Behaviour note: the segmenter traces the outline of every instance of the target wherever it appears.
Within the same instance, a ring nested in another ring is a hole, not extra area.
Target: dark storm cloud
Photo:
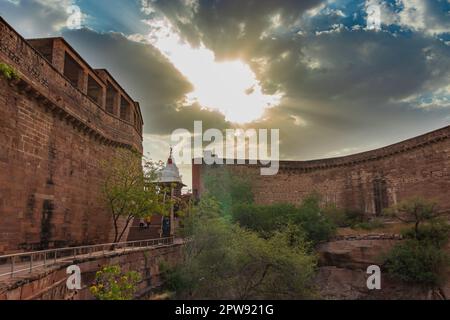
[[[345,29],[338,31],[316,35],[296,36],[292,39],[275,41],[261,48],[259,58],[264,58],[267,64],[259,76],[265,86],[284,91],[286,95],[284,103],[277,108],[268,110],[262,126],[282,128],[280,134],[282,141],[282,155],[288,158],[312,158],[327,155],[331,150],[353,152],[365,150],[387,144],[447,125],[449,121],[449,109],[424,110],[407,101],[409,97],[423,93],[433,93],[449,85],[450,73],[450,47],[439,41],[419,34],[400,36],[382,32],[349,31]],[[303,121],[303,125],[295,125],[294,116]],[[378,143],[373,145],[370,141]]]
[[[148,0],[151,10],[136,12],[136,1],[121,2],[120,10],[99,10],[100,4],[108,5],[108,1],[81,0],[77,2],[89,16],[86,20],[91,30],[66,31],[64,35],[92,66],[108,69],[132,96],[141,103],[146,124],[145,132],[160,137],[170,134],[176,128],[192,129],[193,120],[203,120],[205,128],[213,127],[221,129],[231,126],[220,112],[204,110],[200,105],[184,106],[186,96],[192,89],[192,84],[152,45],[131,41],[130,35],[145,36],[145,24],[140,20],[146,12],[145,19],[151,29],[153,18],[166,17],[181,36],[195,46],[202,44],[215,53],[218,60],[240,58],[251,66],[266,93],[282,92],[284,96],[280,106],[267,110],[263,118],[246,126],[261,128],[280,128],[282,158],[307,159],[352,153],[382,146],[447,125],[450,121],[450,109],[443,103],[425,103],[433,107],[422,108],[424,97],[431,101],[437,96],[450,97],[450,46],[439,40],[449,36],[449,1],[435,0],[372,0],[383,5],[383,32],[364,31],[366,0],[294,0],[290,1],[260,0]],[[0,11],[11,24],[26,36],[44,36],[57,33],[67,18],[65,7],[72,1],[42,0],[28,0],[14,1],[0,0]],[[107,33],[111,29],[122,33]]]
[[[185,95],[192,90],[192,86],[186,78],[155,48],[150,45],[129,40],[121,34],[115,33],[97,33],[87,29],[64,32],[64,37],[77,49],[82,56],[94,66],[100,68],[106,67],[124,87],[131,96],[140,103],[143,113],[145,124],[145,132],[155,134],[170,134],[174,129],[181,128],[190,129],[194,120],[204,120],[205,126],[223,128],[226,124],[224,116],[220,113],[203,109],[197,105],[184,106]]]
[[[280,106],[267,110],[263,120],[252,122],[249,127],[280,128],[282,157],[304,159],[356,152],[391,143],[447,125],[449,121],[449,110],[444,108],[420,109],[412,97],[444,90],[450,84],[450,47],[426,32],[374,32],[365,30],[360,17],[364,16],[364,1],[352,1],[354,12],[337,11],[345,5],[344,1],[337,1],[334,8],[320,7],[321,1],[199,1],[196,6],[188,5],[186,1],[156,1],[155,8],[172,22],[186,38],[194,44],[202,42],[205,46],[214,51],[218,59],[234,58],[239,57],[247,61],[257,75],[266,93],[284,92],[284,98]],[[442,13],[427,11],[430,19],[438,20]],[[411,14],[401,18],[406,23],[411,22]],[[278,25],[274,26],[273,19],[279,13]],[[337,24],[351,21],[356,17],[353,25]],[[304,11],[315,8],[317,13]],[[425,8],[417,7],[419,12]]]
[[[300,37],[280,46],[274,45],[260,51],[262,57],[267,59],[268,66],[260,75],[260,79],[270,87],[274,83],[291,97],[314,98],[332,101],[339,100],[382,102],[394,99],[401,99],[422,90],[433,90],[440,86],[448,84],[450,73],[450,47],[439,41],[419,34],[395,36],[386,32],[351,31],[344,29],[339,31],[310,36]]]
[[[269,0],[229,0],[225,1],[211,0],[188,1],[184,0],[155,0],[150,2],[152,6],[169,19],[183,36],[194,45],[202,43],[207,47],[215,52],[218,58],[244,57],[254,50],[257,40],[265,36],[264,32],[273,27],[275,23],[286,28],[293,27],[303,13],[307,10],[315,7],[324,2],[323,0],[281,0],[277,1]]]

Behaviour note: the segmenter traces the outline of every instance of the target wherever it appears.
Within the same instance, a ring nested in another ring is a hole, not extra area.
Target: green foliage
[[[122,149],[117,151],[113,158],[103,161],[101,165],[105,173],[105,177],[102,188],[103,195],[113,217],[113,222],[115,234],[114,242],[120,241],[127,227],[132,220],[137,217],[143,218],[151,216],[153,214],[168,214],[172,200],[167,195],[167,190],[160,188],[155,182],[157,177],[158,171],[161,167],[161,163],[156,163],[143,159],[141,154],[127,150]],[[119,229],[119,220],[121,217],[125,222],[123,228]]]
[[[297,214],[293,218],[293,223],[301,226],[305,231],[307,235],[308,239],[314,243],[318,243],[322,241],[326,241],[330,239],[330,237],[334,235],[336,231],[336,227],[330,219],[322,211],[320,207],[320,196],[317,194],[312,194],[303,200],[302,204],[300,206]]]
[[[437,219],[439,214],[436,210],[436,204],[421,198],[414,198],[405,201],[390,209],[386,212],[392,215],[404,222],[414,223],[414,227],[403,232],[402,234],[408,239],[393,248],[386,258],[386,266],[389,273],[396,278],[409,282],[419,283],[428,286],[434,286],[443,281],[443,270],[449,266],[449,258],[443,248],[447,242],[450,228],[447,222],[442,220]]]
[[[197,221],[201,220],[205,220],[216,219],[223,216],[220,206],[217,200],[213,197],[207,195],[203,195],[200,201],[194,208],[191,215],[184,220],[184,227],[182,232],[182,236],[186,238],[190,237],[195,233],[197,225]]]
[[[141,276],[136,271],[131,271],[124,273],[119,266],[115,265],[113,266],[106,266],[96,273],[95,281],[90,288],[92,295],[99,300],[132,300],[137,290],[137,285],[141,280]]]
[[[279,203],[281,204],[266,205],[244,204],[238,204],[233,207],[232,214],[233,221],[238,222],[243,227],[257,232],[264,237],[270,237],[272,233],[286,226],[291,221],[293,216],[298,212],[298,208],[291,204]]]
[[[417,240],[423,242],[427,242],[432,245],[438,248],[442,248],[448,241],[450,229],[450,225],[446,221],[442,220],[437,220],[422,226],[419,230],[417,236]],[[402,232],[402,233],[405,238],[412,239],[416,239],[416,234],[414,229],[408,229]]]
[[[376,218],[369,221],[367,221],[353,225],[353,228],[358,229],[371,230],[384,228],[385,226],[385,224],[383,220],[378,218]]]
[[[419,229],[421,224],[425,222],[434,220],[441,215],[437,210],[437,206],[435,202],[419,197],[415,198],[407,199],[392,207],[387,209],[385,213],[394,217],[403,222],[408,223],[414,223],[414,228],[415,238],[417,239],[420,231]]]
[[[308,296],[310,287],[310,281],[316,267],[316,258],[308,253],[308,244],[304,241],[300,231],[289,225],[289,230],[275,231],[270,239],[263,239],[256,233],[242,228],[228,221],[218,212],[212,215],[203,215],[204,206],[191,217],[190,240],[185,246],[183,263],[174,268],[164,268],[164,280],[169,290],[177,292],[178,298],[230,299],[299,298]],[[214,203],[214,199],[209,199],[205,202],[210,205]]]
[[[333,224],[337,227],[345,228],[350,227],[356,229],[360,229],[371,230],[384,227],[384,222],[380,219],[375,219],[368,221],[365,219],[365,215],[361,211],[353,209],[345,209],[336,207],[336,205],[332,204],[324,207],[323,212]]]
[[[177,293],[184,292],[188,290],[196,284],[193,283],[188,283],[188,278],[182,272],[184,268],[178,267],[173,267],[168,264],[163,260],[159,265],[160,276],[166,290]]]
[[[16,80],[20,78],[20,77],[17,71],[12,67],[4,63],[0,63],[0,74],[8,80]]]
[[[348,211],[345,210],[341,208],[339,208],[334,204],[327,204],[322,210],[323,214],[337,227],[347,227],[351,225],[351,223],[349,219]]]
[[[439,284],[441,280],[441,272],[449,262],[448,257],[443,250],[427,242],[423,242],[415,239],[411,239],[394,247],[386,258],[386,263],[385,265],[389,273],[396,278],[408,282],[430,286]]]
[[[283,203],[270,205],[241,204],[234,207],[232,214],[233,221],[239,223],[241,226],[257,232],[264,238],[270,238],[274,232],[284,229],[289,225],[298,227],[296,229],[301,229],[307,240],[314,244],[323,241],[327,240],[335,233],[336,229],[335,225],[328,215],[323,213],[319,205],[320,198],[316,193],[305,198],[300,206],[296,206]]]
[[[361,211],[353,209],[350,209],[345,211],[346,221],[346,227],[353,227],[358,224],[363,223],[365,222],[364,215]]]
[[[210,172],[205,173],[204,184],[208,194],[218,200],[223,214],[230,215],[234,205],[245,203],[253,203],[254,197],[252,190],[252,176],[250,173],[242,172],[236,172],[227,167],[212,167]]]

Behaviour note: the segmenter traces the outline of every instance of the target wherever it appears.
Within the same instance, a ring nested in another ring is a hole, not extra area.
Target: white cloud
[[[196,49],[181,39],[167,19],[161,18],[149,20],[147,24],[151,27],[151,31],[147,36],[147,41],[159,50],[194,86],[194,90],[186,96],[188,104],[199,103],[203,108],[218,110],[223,113],[228,121],[239,123],[248,123],[262,116],[265,109],[277,106],[281,98],[281,94],[270,95],[264,94],[261,86],[254,73],[244,61],[238,60],[218,62],[213,51],[207,48],[202,44]],[[142,37],[134,35],[131,39],[142,41]]]
[[[427,0],[396,0],[397,7],[402,7],[402,9],[396,12],[393,6],[389,5],[385,0],[366,0],[366,7],[373,5],[379,6],[381,13],[381,21],[383,25],[398,25],[404,28],[425,33],[429,35],[433,35],[450,32],[450,12],[442,12],[442,10],[433,6],[437,5],[435,1]]]
[[[75,0],[7,0],[6,2],[0,3],[0,11],[4,14],[6,19],[14,22],[14,26],[20,33],[26,37],[42,37],[59,35],[61,30],[67,26],[68,20],[72,12],[68,9],[75,5]]]

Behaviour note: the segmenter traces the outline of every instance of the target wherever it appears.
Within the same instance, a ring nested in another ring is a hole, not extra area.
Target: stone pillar
[[[120,117],[120,109],[122,96],[121,95],[119,91],[116,95],[114,103],[114,115],[117,115],[115,116]]]
[[[88,73],[84,69],[80,71],[78,81],[78,88],[85,94],[87,94],[88,90]]]
[[[64,73],[64,66],[65,52],[63,43],[59,40],[54,40],[53,42],[52,63],[55,68],[62,74]]]
[[[99,103],[102,109],[106,109],[106,87],[103,87],[103,85],[100,93]]]
[[[174,236],[175,232],[174,219],[174,206],[173,202],[174,196],[174,187],[172,186],[170,187],[171,193],[171,201],[170,218],[170,235],[171,237]]]

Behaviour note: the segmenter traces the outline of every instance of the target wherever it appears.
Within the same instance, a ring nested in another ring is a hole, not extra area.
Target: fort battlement
[[[46,108],[52,110],[76,128],[106,143],[128,147],[132,147],[142,152],[142,130],[143,122],[139,104],[132,99],[106,70],[94,70],[83,59],[63,38],[53,38],[25,40],[10,26],[0,17],[0,60],[16,69],[20,75],[20,79],[13,84],[21,91],[30,94]]]
[[[0,74],[0,215],[2,219],[0,226],[0,254],[28,250],[109,242],[112,236],[112,225],[111,218],[101,192],[104,174],[101,161],[112,158],[118,148],[127,148],[142,152],[142,132],[143,122],[139,104],[133,100],[114,78],[105,69],[95,70],[62,38],[53,38],[26,40],[0,17],[0,61],[17,71],[19,78],[9,80]]]

